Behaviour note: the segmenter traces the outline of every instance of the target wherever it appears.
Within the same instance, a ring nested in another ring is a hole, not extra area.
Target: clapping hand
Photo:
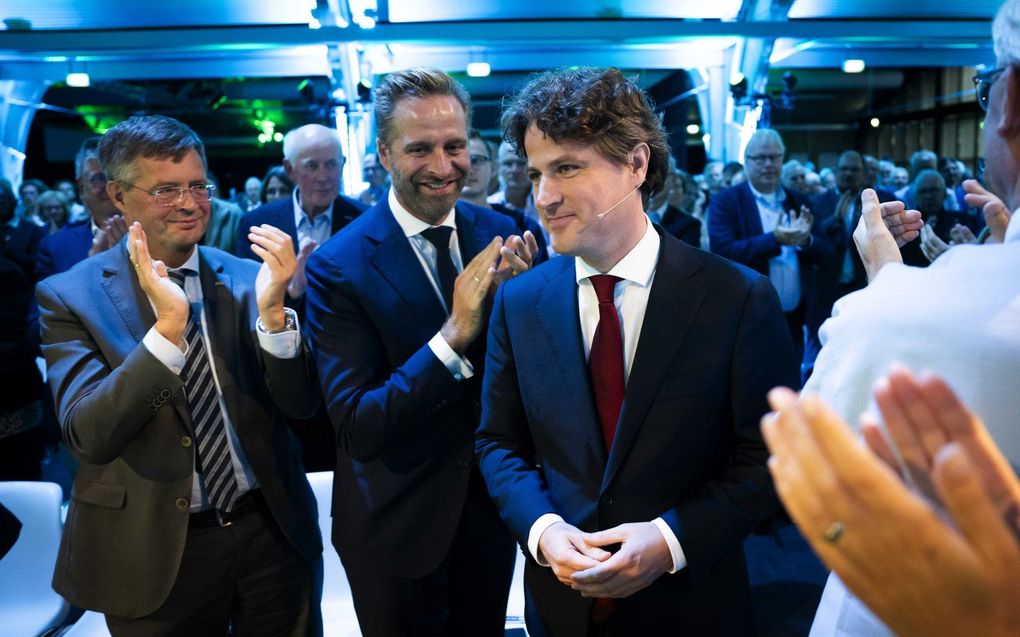
[[[154,307],[157,320],[154,327],[169,342],[180,345],[186,328],[190,307],[189,302],[184,289],[169,278],[166,265],[161,261],[152,259],[149,252],[146,235],[140,223],[136,221],[130,226],[128,246],[129,258],[138,278],[139,284]]]

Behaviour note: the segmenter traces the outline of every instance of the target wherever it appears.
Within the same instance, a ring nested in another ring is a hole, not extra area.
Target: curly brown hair
[[[545,135],[557,143],[567,141],[593,144],[606,158],[628,166],[631,151],[640,143],[646,143],[650,150],[649,165],[641,191],[645,199],[662,189],[669,171],[667,138],[660,119],[655,113],[650,99],[637,85],[634,78],[626,76],[616,68],[578,68],[545,72],[535,76],[515,96],[504,101],[501,123],[504,138],[521,156],[525,156],[524,139],[528,128],[533,124]]]

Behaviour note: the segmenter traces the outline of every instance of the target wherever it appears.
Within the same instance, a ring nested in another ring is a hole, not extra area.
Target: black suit
[[[505,284],[497,294],[491,320],[477,451],[488,488],[513,535],[524,545],[537,518],[552,511],[583,531],[603,530],[625,523],[662,519],[679,539],[688,566],[673,575],[662,575],[648,587],[616,603],[617,635],[751,635],[750,596],[742,543],[749,533],[778,506],[765,463],[768,454],[759,431],[759,418],[767,411],[766,392],[776,385],[797,383],[796,364],[778,300],[769,281],[748,269],[691,247],[661,232],[661,246],[613,445],[607,454],[602,437],[583,347],[574,259],[562,256]],[[558,581],[550,568],[540,566],[529,556],[525,572],[528,630],[532,636],[577,637],[586,636],[592,601]]]
[[[458,380],[427,345],[448,317],[414,250],[384,199],[311,255],[308,262],[307,320],[312,336],[323,394],[338,440],[333,505],[333,542],[347,570],[361,626],[366,635],[433,634],[502,635],[514,556],[513,545],[482,485],[473,458],[474,433],[477,426],[480,366],[484,351],[484,335],[477,339],[469,355],[477,376]],[[455,209],[459,249],[465,265],[495,237],[518,233],[510,217],[459,201]],[[402,600],[403,595],[428,597],[427,584],[449,594],[432,608],[414,608],[414,599]]]
[[[661,226],[676,238],[696,248],[701,248],[701,231],[702,225],[699,219],[669,204],[659,223]]]
[[[16,263],[29,278],[33,280],[36,263],[36,257],[40,242],[48,235],[47,227],[42,227],[29,220],[21,219],[15,226],[4,225],[0,231],[3,243],[0,253],[6,258]]]

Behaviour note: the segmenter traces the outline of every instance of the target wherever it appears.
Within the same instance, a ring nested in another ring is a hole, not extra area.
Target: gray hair
[[[336,143],[338,159],[342,158],[342,150],[337,130],[318,124],[308,124],[287,132],[283,140],[283,157],[288,161],[293,161],[306,142],[313,141],[318,141],[322,139],[330,139]]]
[[[460,83],[441,70],[429,67],[417,67],[392,73],[386,76],[373,92],[377,135],[384,145],[388,145],[392,140],[392,122],[396,108],[400,101],[406,98],[415,98],[419,99],[436,96],[452,96],[459,102],[465,112],[466,126],[465,134],[471,125],[472,111],[470,96]]]
[[[772,128],[760,128],[751,135],[751,139],[747,140],[747,148],[759,144],[766,139],[770,139],[776,143],[783,152],[784,156],[786,153],[786,144],[783,143],[783,137]]]
[[[78,151],[75,157],[75,175],[76,179],[80,179],[84,171],[85,164],[88,160],[95,159],[99,160],[99,145],[101,140],[101,136],[92,136],[84,141]]]
[[[134,164],[139,158],[156,159],[170,159],[179,163],[190,150],[197,152],[204,166],[207,166],[203,142],[191,128],[175,119],[160,115],[134,116],[118,124],[105,133],[99,144],[100,161],[109,180],[132,182],[137,176],[137,170]]]
[[[993,23],[992,31],[994,47],[998,65],[1016,64],[1020,62],[1020,0],[1006,0],[999,10]]]

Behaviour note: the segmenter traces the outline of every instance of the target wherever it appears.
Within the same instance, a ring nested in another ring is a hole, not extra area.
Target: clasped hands
[[[645,588],[673,567],[672,555],[661,531],[652,522],[624,524],[595,533],[586,533],[565,522],[555,522],[544,531],[539,540],[539,550],[560,582],[578,591],[585,597],[602,598],[625,598]],[[614,545],[620,545],[614,553],[605,549]]]
[[[781,245],[794,246],[801,246],[806,245],[809,241],[814,219],[810,209],[806,206],[801,206],[800,211],[792,210],[789,215],[788,222],[782,223],[776,226],[774,232],[776,239]]]
[[[189,302],[184,290],[169,278],[167,266],[162,260],[153,259],[149,251],[146,235],[139,222],[134,222],[128,230],[129,234],[128,248],[130,260],[138,278],[139,284],[154,307],[156,316],[155,328],[164,338],[173,343],[181,345],[189,316]],[[258,310],[263,327],[270,332],[282,329],[286,323],[284,296],[297,265],[291,237],[275,227],[266,224],[250,229],[249,238],[252,242],[252,250],[264,260],[257,275],[255,285]]]
[[[520,235],[513,235],[504,240],[497,236],[465,266],[456,279],[453,294],[453,305],[447,320],[441,328],[441,334],[454,351],[462,355],[479,334],[484,323],[486,301],[496,288],[508,279],[529,269],[538,249],[536,239],[529,230]]]

